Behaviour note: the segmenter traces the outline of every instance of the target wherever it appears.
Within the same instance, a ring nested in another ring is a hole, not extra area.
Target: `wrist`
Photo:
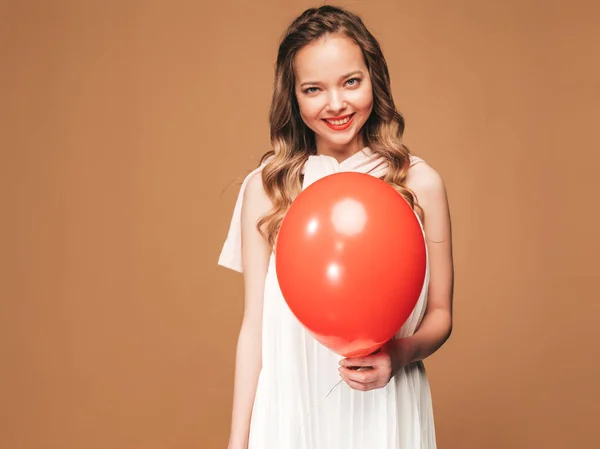
[[[393,364],[394,374],[407,365],[414,361],[414,356],[413,341],[411,337],[404,338],[398,338],[391,340],[392,347],[393,353]]]

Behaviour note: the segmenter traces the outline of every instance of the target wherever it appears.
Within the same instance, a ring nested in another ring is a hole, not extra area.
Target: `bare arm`
[[[271,248],[255,227],[259,218],[267,213],[271,207],[271,202],[264,191],[260,172],[256,173],[248,182],[242,204],[242,262],[244,277],[244,290],[245,302],[243,319],[238,339],[236,359],[234,394],[231,429],[228,449],[247,449],[251,414],[257,387],[257,383],[262,364],[261,348],[262,344],[262,321],[264,286],[271,252]]]
[[[424,212],[424,226],[429,255],[430,271],[430,280],[426,313],[421,324],[415,334],[403,340],[398,340],[398,350],[403,352],[400,358],[403,364],[424,359],[437,351],[450,336],[452,329],[452,309],[454,277],[450,215],[445,187],[441,178],[437,172],[425,163],[418,163],[412,169],[406,184],[414,191]]]

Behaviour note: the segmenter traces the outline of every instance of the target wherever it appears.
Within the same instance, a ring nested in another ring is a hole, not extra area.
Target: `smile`
[[[348,128],[353,121],[354,113],[345,116],[326,119],[322,119],[331,129],[338,130],[343,130]]]

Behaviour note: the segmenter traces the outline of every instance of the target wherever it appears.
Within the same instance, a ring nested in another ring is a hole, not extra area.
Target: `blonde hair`
[[[275,246],[277,235],[286,212],[302,188],[302,168],[310,155],[316,154],[315,133],[305,125],[300,115],[295,92],[294,60],[298,51],[308,44],[328,34],[341,33],[351,39],[361,48],[371,80],[373,92],[373,110],[360,132],[361,142],[387,162],[387,172],[382,178],[402,195],[412,208],[422,212],[416,201],[415,195],[404,184],[410,165],[410,151],[402,142],[404,119],[396,109],[391,93],[390,80],[387,64],[377,40],[367,29],[360,17],[339,7],[327,5],[306,10],[286,30],[279,47],[276,64],[274,88],[270,110],[270,130],[272,149],[262,156],[261,164],[270,158],[262,170],[262,179],[264,188],[274,208],[257,222],[258,229],[271,245]]]

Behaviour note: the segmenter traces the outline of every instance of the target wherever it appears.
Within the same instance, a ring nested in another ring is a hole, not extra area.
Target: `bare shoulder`
[[[243,201],[243,209],[253,217],[262,216],[269,212],[272,207],[272,203],[267,194],[264,188],[262,178],[262,172],[258,171],[250,175],[247,183]]]
[[[242,217],[242,261],[246,290],[248,297],[248,304],[253,303],[262,297],[263,284],[267,271],[271,248],[267,241],[257,228],[258,221],[270,212],[271,202],[264,190],[261,171],[251,174],[247,182],[244,194],[241,213]]]
[[[421,161],[411,166],[407,175],[406,182],[406,186],[415,193],[420,204],[425,207],[427,203],[435,202],[446,198],[446,190],[445,185],[441,176],[436,170],[424,161]]]
[[[421,208],[423,213],[421,217],[424,221],[424,229],[429,238],[437,242],[451,243],[451,231],[450,214],[445,185],[439,173],[432,167],[423,160],[410,167],[405,186],[415,194],[417,202]]]

